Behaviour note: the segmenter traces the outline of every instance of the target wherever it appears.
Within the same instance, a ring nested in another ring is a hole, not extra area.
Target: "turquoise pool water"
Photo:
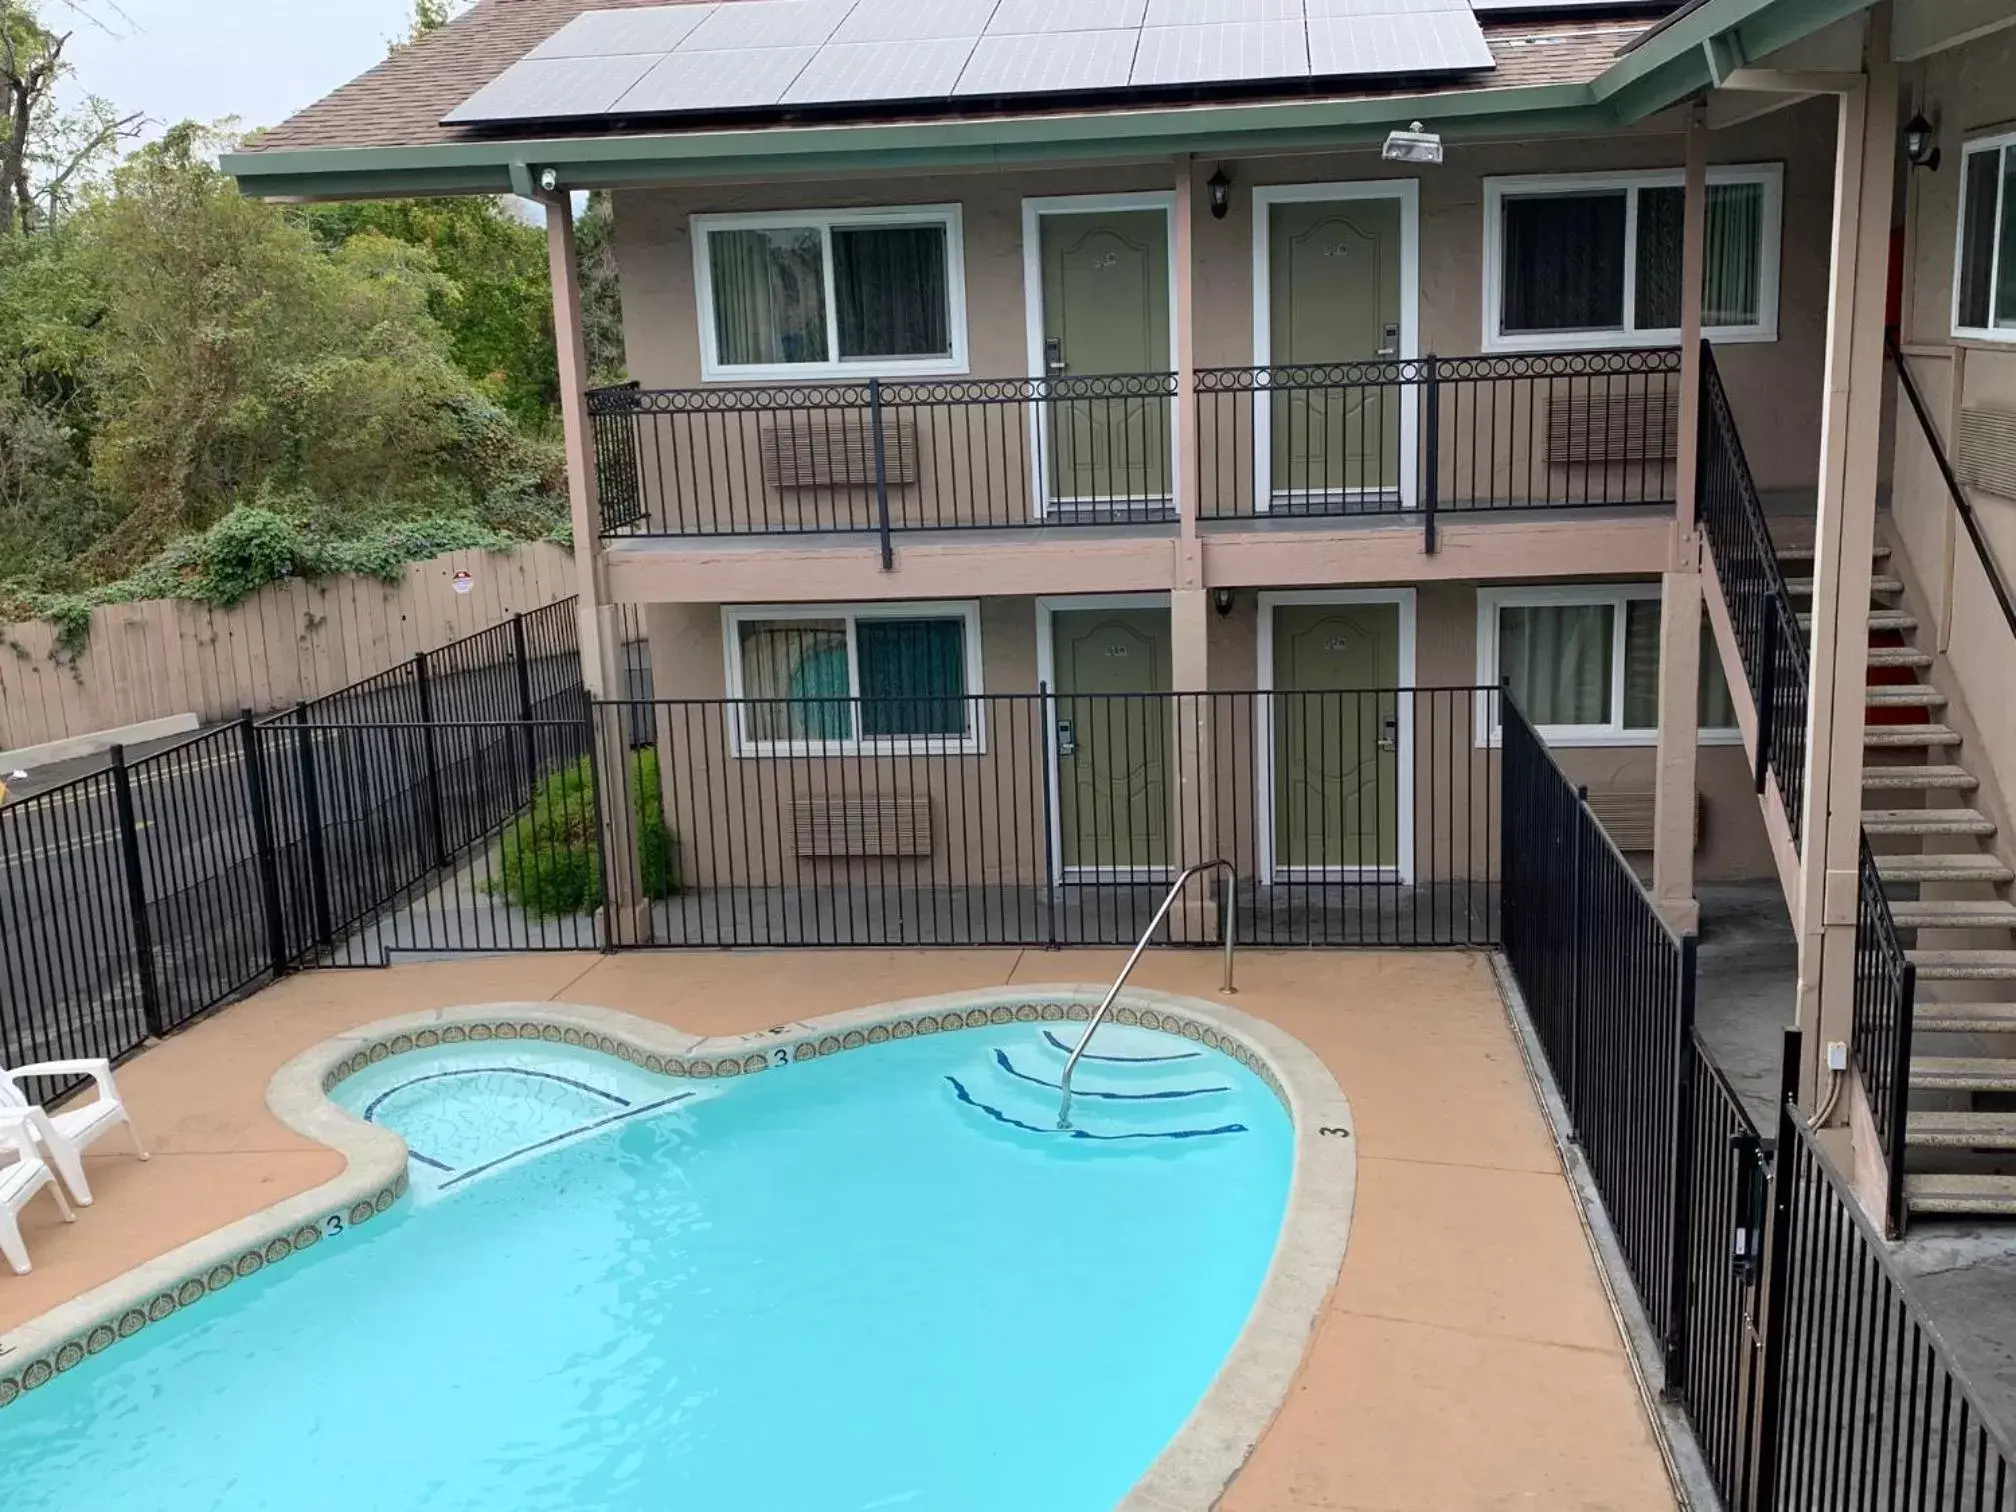
[[[305,1509],[526,1512],[750,1509],[754,1512],[1092,1512],[1113,1507],[1183,1423],[1241,1329],[1273,1252],[1288,1189],[1293,1148],[1286,1113],[1259,1080],[1229,1058],[1169,1035],[1103,1028],[1077,1075],[1076,1137],[1054,1132],[1055,1082],[1078,1025],[1019,1024],[873,1046],[737,1081],[706,1083],[659,1077],[596,1054],[532,1044],[465,1045],[395,1057],[338,1086],[337,1101],[403,1132],[413,1153],[414,1196],[397,1211],[177,1315],[0,1410],[0,1503],[8,1512]]]

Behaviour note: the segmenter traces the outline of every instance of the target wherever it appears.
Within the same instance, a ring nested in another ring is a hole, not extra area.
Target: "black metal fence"
[[[395,907],[403,917],[438,905],[428,881],[490,842],[549,774],[579,760],[589,741],[572,600],[533,612],[260,724],[249,716],[135,761],[116,748],[105,770],[0,808],[0,1065],[85,1056],[117,1058],[312,955],[339,962],[383,959],[384,943],[364,928]],[[512,944],[508,914],[482,920],[489,940]]]
[[[1866,833],[1860,842],[1851,1051],[1869,1107],[1877,1141],[1885,1159],[1887,1179],[1886,1226],[1893,1237],[1901,1231],[1904,1216],[1903,1189],[1916,971],[1901,941]]]
[[[657,536],[878,535],[886,553],[894,533],[1173,520],[1178,388],[1175,374],[1155,374],[655,390],[628,385],[589,394],[604,534]],[[1678,349],[1421,358],[1319,366],[1204,369],[1195,375],[1200,517],[1223,519],[1420,512],[1432,534],[1435,512],[1672,503],[1680,369]]]
[[[1317,692],[1065,696],[1042,693],[925,700],[672,701],[598,706],[599,768],[617,773],[608,751],[629,732],[628,802],[609,802],[622,853],[646,858],[670,847],[669,891],[646,895],[648,921],[628,943],[686,946],[1132,944],[1153,914],[1169,877],[1187,861],[1220,854],[1235,861],[1242,881],[1225,899],[1241,941],[1259,944],[1485,945],[1496,939],[1497,798],[1495,754],[1476,739],[1496,694],[1469,687]],[[1216,938],[1220,922],[1178,912],[1169,939],[1192,944]]]
[[[1684,1293],[1675,1257],[1682,1251],[1687,1185],[1679,1178],[1678,1155],[1688,1144],[1692,1099],[1687,1084],[1695,1005],[1694,938],[1672,933],[1631,868],[1509,695],[1504,706],[1503,945],[1561,1096],[1572,1133],[1581,1144],[1647,1313],[1669,1348],[1683,1335]]]

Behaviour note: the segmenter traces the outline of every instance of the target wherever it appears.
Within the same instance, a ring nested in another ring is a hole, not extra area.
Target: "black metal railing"
[[[1710,344],[1703,341],[1697,495],[1697,512],[1733,631],[1745,681],[1756,712],[1755,782],[1761,796],[1774,781],[1794,845],[1801,843],[1810,672],[1807,642],[1767,527],[1762,506]]]
[[[782,536],[835,533],[889,537],[892,533],[1173,521],[1175,376],[1162,373],[923,382],[872,379],[861,383],[678,390],[602,389],[589,394],[604,535],[681,536]]]
[[[995,694],[927,700],[672,701],[597,706],[602,771],[619,734],[644,724],[651,734],[632,762],[648,762],[676,864],[677,890],[650,898],[649,944],[680,946],[1132,944],[1155,910],[1169,875],[1194,854],[1224,855],[1238,866],[1238,939],[1251,944],[1465,945],[1495,940],[1497,792],[1494,755],[1474,739],[1494,694],[1468,687],[1319,692],[1122,695]],[[1203,944],[1217,934],[1179,917],[1170,939]],[[616,843],[624,854],[649,854],[649,842],[632,832]],[[611,815],[644,814],[635,794]]]
[[[890,541],[896,533],[1059,525],[1167,523],[1175,517],[1176,376],[1168,373],[1090,377],[864,383],[652,391],[628,385],[589,394],[604,535],[675,536],[853,534]],[[1677,348],[1445,357],[1332,365],[1201,369],[1195,376],[1200,518],[1419,513],[1431,537],[1437,512],[1673,503],[1680,361]]]
[[[2016,1507],[2016,1454],[2003,1427],[1985,1415],[1946,1343],[1913,1301],[1890,1263],[1887,1246],[1789,1098],[1781,1103],[1772,1217],[1768,1388],[1761,1406],[1759,1452],[1769,1468],[1769,1496],[1745,1504],[1762,1512],[1849,1507],[1884,1512],[1928,1509],[2009,1512]]]
[[[1897,374],[1901,388],[1973,549],[1979,566],[2011,635],[2016,637],[2016,598],[1984,531],[1941,439],[1908,363],[1898,345],[1895,328],[1885,328],[1886,352]]]
[[[1902,1231],[1904,1162],[1915,996],[1915,969],[1900,939],[1866,833],[1860,840],[1851,1048],[1887,1170],[1886,1225],[1893,1236]]]
[[[1384,514],[1418,508],[1429,522],[1439,513],[1673,503],[1680,365],[1677,347],[1633,350],[1442,357],[1343,364],[1205,369],[1196,374],[1199,426],[1200,516],[1207,519]]]
[[[1684,1252],[1690,1183],[1681,1176],[1679,1153],[1692,1143],[1691,1046],[1695,1005],[1695,939],[1670,930],[1641,882],[1511,697],[1506,694],[1503,703],[1502,941],[1565,1109],[1571,1134],[1582,1148],[1646,1313],[1670,1353],[1684,1340],[1686,1290],[1675,1258]]]

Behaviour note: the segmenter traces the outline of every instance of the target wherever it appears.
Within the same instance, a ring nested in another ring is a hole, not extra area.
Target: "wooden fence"
[[[17,749],[188,712],[209,720],[279,708],[338,689],[505,619],[564,598],[577,589],[572,556],[558,545],[535,542],[506,553],[463,550],[411,565],[396,585],[369,576],[275,583],[229,611],[173,599],[104,606],[94,610],[88,640],[75,654],[60,645],[57,627],[39,621],[0,627],[0,750]],[[454,591],[457,571],[472,575],[468,593]]]

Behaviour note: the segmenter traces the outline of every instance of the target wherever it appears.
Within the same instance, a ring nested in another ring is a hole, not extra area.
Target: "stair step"
[[[1797,562],[1812,562],[1814,555],[1814,546],[1810,544],[1781,546],[1774,543],[1774,552],[1781,564]],[[1891,555],[1891,548],[1886,545],[1878,544],[1872,548],[1872,560],[1886,562]]]
[[[2016,1149],[2016,1112],[1943,1112],[1913,1112],[1907,1115],[1906,1143],[1910,1146],[1955,1149]]]
[[[2016,981],[2016,949],[1999,950],[1912,950],[1906,952],[1908,958],[1917,968],[1919,981]]]
[[[1920,808],[1916,809],[1865,809],[1861,817],[1862,829],[1871,836],[1992,836],[1996,830],[1994,822],[1976,810],[1969,808]]]
[[[1870,686],[1866,689],[1865,700],[1869,707],[1937,708],[1945,706],[1948,701],[1945,694],[1932,686],[1923,684]]]
[[[2016,1176],[1943,1173],[1906,1174],[1904,1185],[1905,1206],[1913,1213],[1952,1214],[2016,1215]]]
[[[2016,1059],[1983,1057],[1913,1057],[1908,1083],[1912,1090],[1943,1091],[2016,1091]]]
[[[1878,875],[1885,883],[1902,882],[1975,882],[1999,884],[2016,879],[2016,875],[1997,856],[1977,854],[1913,854],[1878,854],[1875,859]]]
[[[1962,743],[1960,735],[1949,727],[1934,723],[1925,724],[1873,726],[1866,729],[1864,743],[1866,748],[1927,748],[1956,746]]]
[[[1868,666],[1873,667],[1895,667],[1928,668],[1934,665],[1935,659],[1933,654],[1909,647],[1893,647],[1871,646],[1868,653]]]
[[[1973,791],[1978,785],[1978,780],[1964,768],[1956,765],[1897,765],[1893,766],[1864,766],[1863,787],[1870,790],[1893,791]]]
[[[2016,1002],[1998,1002],[1954,1003],[1930,1001],[1921,998],[1914,1006],[1914,1032],[1984,1033],[2016,1033]]]
[[[1867,616],[1867,628],[1872,631],[1910,632],[1916,629],[1918,623],[1915,617],[1908,612],[1899,610],[1874,610]],[[1797,616],[1801,628],[1810,631],[1812,618],[1811,613],[1803,612]]]
[[[1901,929],[2016,929],[2016,906],[2000,900],[1915,900],[1890,902],[1890,909],[1894,923]]]
[[[1900,580],[1893,576],[1879,574],[1871,577],[1871,594],[1901,594],[1904,586]],[[1810,596],[1815,582],[1811,577],[1787,578],[1787,590],[1796,595]]]

